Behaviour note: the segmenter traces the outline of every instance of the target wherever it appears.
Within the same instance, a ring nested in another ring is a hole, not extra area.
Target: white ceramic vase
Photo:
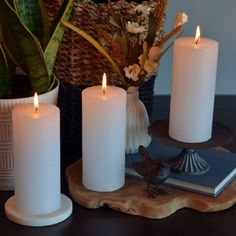
[[[14,190],[14,165],[12,131],[12,111],[13,107],[17,106],[17,105],[29,103],[33,103],[33,97],[25,97],[27,98],[7,99],[0,99],[0,190],[4,190],[6,191],[10,190]],[[57,104],[58,91],[59,87],[59,82],[58,85],[52,90],[44,94],[39,95],[39,102],[44,103]]]
[[[147,111],[143,103],[139,98],[139,93],[137,88],[132,86],[128,88],[127,93],[127,116],[126,137],[126,153],[129,154],[133,154],[138,152],[138,148],[141,144],[142,145],[146,147],[150,144],[151,140],[151,138],[148,133],[149,119]]]

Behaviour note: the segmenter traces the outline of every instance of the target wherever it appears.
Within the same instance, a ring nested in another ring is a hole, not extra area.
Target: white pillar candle
[[[37,112],[32,103],[18,106],[13,109],[13,133],[14,153],[15,175],[15,206],[18,211],[25,214],[35,215],[46,214],[57,210],[61,205],[60,182],[60,143],[59,110],[56,106],[47,104],[40,104]]]
[[[215,86],[217,66],[218,48],[218,43],[215,41],[210,39],[204,38],[195,41],[195,39],[190,37],[183,37],[174,41],[173,73],[172,89],[170,110],[169,133],[170,137],[178,141],[194,143],[203,142],[209,140],[212,135],[212,127],[215,90]]]
[[[82,182],[85,187],[91,190],[103,192],[108,191],[113,191],[120,188],[124,185],[125,177],[125,151],[126,119],[126,91],[120,88],[111,86],[107,86],[106,89],[102,89],[102,86],[94,86],[85,89],[82,93],[82,147],[83,151],[82,162]]]

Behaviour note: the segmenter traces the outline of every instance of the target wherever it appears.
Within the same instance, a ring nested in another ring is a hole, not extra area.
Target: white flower
[[[151,76],[156,74],[158,66],[158,61],[161,51],[162,50],[158,47],[152,47],[149,51],[148,56],[144,64],[144,65],[143,69],[145,70],[147,74],[147,78]],[[144,55],[140,55],[139,58],[139,63],[141,64],[143,56]]]
[[[126,67],[124,67],[125,75],[128,78],[134,80],[132,81],[137,81],[139,79],[138,76],[140,72],[140,66],[137,64],[132,64],[134,65],[130,65]]]
[[[180,12],[176,15],[174,28],[175,28],[184,24],[188,21],[188,15],[184,12]]]
[[[146,60],[143,68],[146,72],[147,74],[147,78],[151,76],[156,74],[158,66],[158,63],[155,62],[150,60]]]
[[[150,9],[151,8],[147,5],[140,4],[136,6],[133,10],[134,12],[138,12],[141,13],[146,16],[149,14]]]
[[[141,33],[145,31],[145,28],[144,27],[139,25],[138,23],[134,22],[132,22],[128,21],[126,25],[126,30],[131,33]]]

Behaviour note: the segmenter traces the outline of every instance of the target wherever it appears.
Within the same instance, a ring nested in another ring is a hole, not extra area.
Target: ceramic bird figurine
[[[168,163],[165,161],[160,159],[156,160],[151,159],[150,155],[146,148],[142,146],[139,146],[138,152],[142,160],[141,162],[137,162],[133,163],[133,169],[144,178],[148,185],[146,189],[149,198],[150,197],[154,198],[159,194],[160,194],[164,195],[169,194],[163,190],[161,190],[159,185],[163,183],[168,177],[170,171],[170,167]]]

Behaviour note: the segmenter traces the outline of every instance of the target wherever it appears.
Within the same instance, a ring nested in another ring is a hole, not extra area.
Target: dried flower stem
[[[159,31],[162,25],[162,23],[165,13],[166,8],[168,4],[168,0],[161,0],[159,4],[157,6],[155,10],[156,19],[157,25],[157,30]]]
[[[108,44],[110,44],[113,51],[115,55],[123,66],[127,65],[128,63],[121,50],[119,46],[116,42],[114,42],[112,37],[107,33],[103,30],[102,29],[98,29],[98,33],[103,36],[103,37]]]
[[[171,38],[178,32],[181,30],[181,26],[179,26],[174,29],[163,38],[158,44],[158,45],[160,48]]]
[[[148,55],[148,46],[147,41],[144,41],[143,44],[143,54],[141,63],[140,67],[140,71],[139,75],[140,75],[142,71],[146,60]]]
[[[162,59],[161,58],[169,49],[170,48],[173,46],[174,42],[173,40],[161,53],[159,56],[158,60]],[[181,31],[177,36],[176,38],[178,38],[183,35],[183,31]]]

